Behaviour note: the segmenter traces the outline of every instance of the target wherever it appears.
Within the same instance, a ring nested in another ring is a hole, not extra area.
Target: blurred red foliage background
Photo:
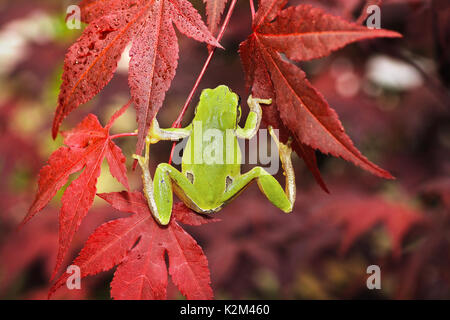
[[[284,215],[266,201],[254,185],[218,214],[221,222],[188,230],[204,249],[209,261],[216,298],[289,299],[371,298],[375,299],[450,298],[450,4],[444,0],[385,0],[381,6],[382,27],[402,33],[403,39],[367,41],[351,45],[329,57],[301,64],[311,81],[338,113],[349,135],[364,154],[398,178],[393,181],[379,179],[344,161],[318,154],[320,170],[332,194],[323,193],[298,156],[293,157],[297,180],[297,201],[292,215]],[[0,183],[0,299],[46,299],[52,267],[55,261],[58,242],[57,214],[62,191],[43,212],[20,231],[16,229],[34,198],[38,171],[53,150],[61,145],[61,137],[53,142],[50,130],[58,92],[65,49],[79,36],[80,31],[67,29],[64,18],[69,1],[44,0],[37,2],[18,0],[0,3],[0,169],[2,176]],[[227,50],[218,50],[200,87],[206,88],[224,84],[246,98],[243,73],[237,52],[238,44],[251,32],[249,8],[247,1],[239,1],[222,43]],[[205,46],[180,36],[180,59],[177,74],[158,117],[162,127],[169,127],[176,117],[207,55]],[[62,129],[72,128],[89,112],[96,113],[104,125],[115,110],[128,100],[126,60],[120,62],[118,73],[107,87],[94,99],[69,116]],[[104,222],[122,215],[97,199],[75,239],[67,265],[75,257],[92,231]],[[82,291],[60,289],[53,298],[62,299],[109,299],[108,287],[112,271],[82,280]],[[362,0],[320,0],[314,1],[291,1],[292,4],[310,3],[349,20],[356,20],[365,4]],[[375,264],[382,269],[382,290],[368,290],[366,267]],[[168,161],[171,143],[160,143],[152,149],[152,166]],[[123,133],[135,130],[135,111],[131,107],[113,129]],[[97,185],[99,192],[119,191],[122,187],[107,174],[102,174]],[[136,139],[128,138],[119,141],[130,167]],[[140,188],[139,172],[129,172],[131,190]],[[169,290],[169,298],[181,297],[173,285]],[[204,14],[202,1],[191,1]],[[190,114],[185,117],[186,124],[192,118]]]

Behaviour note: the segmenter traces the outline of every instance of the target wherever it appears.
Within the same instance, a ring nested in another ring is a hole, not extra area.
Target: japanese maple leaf
[[[229,0],[203,0],[206,5],[207,21],[208,27],[211,32],[211,34],[215,35],[216,34],[218,25],[220,21],[221,16],[224,10],[225,6],[228,1]]]
[[[112,78],[122,53],[128,44],[132,43],[130,53],[129,84],[132,98],[137,110],[138,134],[137,153],[141,153],[150,122],[161,106],[175,74],[178,60],[178,45],[173,23],[179,31],[196,40],[205,42],[214,46],[220,46],[204,24],[199,14],[187,0],[85,0],[80,3],[83,19],[88,25],[81,36],[69,49],[66,55],[59,98],[52,131],[53,137],[57,135],[61,121],[74,109],[93,98]]]
[[[346,252],[357,239],[380,223],[385,226],[392,241],[392,248],[394,256],[399,257],[401,253],[401,246],[403,238],[413,226],[424,222],[423,216],[418,212],[401,203],[391,203],[378,196],[374,197],[349,196],[334,200],[318,209],[314,214],[319,218],[324,218],[328,221],[332,221],[340,226],[344,227],[344,236],[341,243],[341,252]]]
[[[323,97],[310,83],[301,69],[287,60],[304,61],[324,57],[350,43],[361,40],[380,37],[400,37],[398,33],[385,30],[372,30],[328,14],[321,10],[308,5],[300,5],[282,10],[287,0],[261,0],[259,8],[253,21],[253,32],[246,41],[240,44],[240,54],[246,76],[246,82],[254,97],[273,98],[273,105],[264,109],[263,120],[266,124],[280,129],[282,139],[292,135],[295,140],[294,149],[304,160],[320,184],[325,188],[317,167],[314,150],[317,149],[324,153],[345,159],[380,177],[393,178],[389,173],[372,163],[360,153],[346,133],[336,113],[328,104]]]
[[[82,221],[94,201],[97,180],[101,172],[101,166],[105,157],[106,157],[112,175],[128,189],[129,188],[126,173],[125,158],[120,148],[115,145],[109,135],[109,131],[115,119],[125,111],[129,104],[127,104],[114,114],[107,126],[103,128],[95,115],[90,114],[76,127],[72,130],[64,133],[64,146],[55,151],[50,157],[47,165],[42,168],[39,174],[38,191],[34,201],[22,223],[23,225],[47,205],[56,193],[60,189],[66,184],[70,175],[82,170],[78,178],[69,184],[62,197],[62,205],[59,216],[59,247],[55,269],[53,275],[54,276],[61,264],[72,240]]]
[[[161,226],[156,223],[150,211],[146,200],[142,193],[138,192],[119,192],[98,195],[120,211],[134,213],[133,215],[108,222],[100,226],[90,237],[73,264],[80,267],[82,277],[108,270],[117,265],[113,280],[111,284],[111,296],[115,299],[166,299],[167,278],[168,278],[165,257],[166,252],[169,259],[169,273],[174,283],[188,299],[211,299],[213,294],[210,284],[210,276],[207,260],[201,248],[192,237],[181,228],[178,223],[190,225],[201,225],[215,220],[196,214],[180,203],[176,204],[173,209],[173,216],[168,226]],[[49,295],[53,294],[55,290],[64,285],[69,275],[64,273],[50,291]]]

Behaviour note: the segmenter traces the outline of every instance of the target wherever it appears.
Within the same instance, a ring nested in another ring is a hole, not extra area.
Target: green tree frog
[[[152,122],[146,141],[145,156],[136,155],[132,156],[139,161],[143,173],[144,193],[147,199],[151,212],[159,224],[166,225],[170,222],[173,200],[173,192],[190,208],[200,214],[214,214],[235,198],[255,180],[262,192],[272,204],[287,213],[292,211],[296,194],[295,178],[291,160],[291,139],[285,144],[281,143],[270,126],[269,131],[278,148],[281,162],[286,178],[286,186],[284,190],[275,178],[262,167],[256,167],[245,174],[241,174],[241,152],[237,138],[250,139],[256,134],[259,128],[262,114],[261,104],[271,104],[271,99],[259,99],[249,96],[248,101],[250,111],[243,128],[238,125],[241,114],[241,109],[238,95],[234,93],[224,84],[214,89],[206,89],[202,91],[192,123],[184,128],[161,129],[156,118]],[[153,180],[149,171],[149,146],[162,140],[170,140],[175,141],[189,137],[182,158],[182,172],[165,162],[158,165]]]

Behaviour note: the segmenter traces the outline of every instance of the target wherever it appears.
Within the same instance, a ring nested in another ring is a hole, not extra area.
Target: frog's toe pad
[[[168,217],[162,217],[159,216],[155,217],[155,219],[161,226],[165,226],[169,224],[170,220],[170,216]]]

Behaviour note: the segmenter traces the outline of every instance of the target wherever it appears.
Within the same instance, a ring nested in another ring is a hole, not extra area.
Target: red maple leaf
[[[38,191],[35,199],[21,225],[29,221],[34,215],[45,207],[54,196],[67,182],[70,175],[82,170],[81,175],[67,187],[62,198],[62,205],[59,217],[59,249],[53,277],[58,271],[71,242],[83,219],[92,205],[96,192],[96,184],[101,171],[101,166],[105,157],[106,157],[112,175],[129,190],[126,172],[125,158],[120,148],[115,145],[109,135],[109,131],[115,119],[123,113],[129,105],[127,104],[114,115],[104,129],[95,115],[90,114],[74,129],[63,134],[65,145],[54,152],[50,157],[47,165],[42,168],[39,174]]]
[[[206,5],[206,13],[208,17],[207,21],[209,30],[212,32],[210,33],[214,35],[216,34],[218,25],[220,21],[221,16],[224,10],[225,6],[228,1],[229,0],[203,0]]]
[[[113,280],[111,284],[111,296],[115,299],[166,299],[167,269],[165,259],[166,252],[169,259],[169,273],[174,283],[188,299],[211,299],[213,294],[210,284],[210,276],[207,260],[201,248],[192,237],[181,228],[178,223],[190,225],[201,225],[215,220],[196,214],[181,203],[174,205],[173,216],[168,226],[161,226],[157,224],[152,216],[145,198],[141,192],[119,192],[98,195],[120,211],[134,213],[131,217],[122,218],[108,222],[100,226],[90,237],[73,264],[80,267],[82,277],[108,270],[117,265]],[[69,275],[64,273],[50,290],[50,295],[54,293],[56,289],[64,285]]]
[[[350,43],[361,40],[380,37],[400,37],[398,33],[385,30],[372,30],[328,14],[321,10],[308,5],[301,5],[281,10],[288,1],[270,0],[261,0],[259,9],[253,21],[253,32],[246,41],[242,42],[239,50],[246,77],[247,86],[251,89],[254,96],[273,99],[272,106],[264,108],[263,121],[267,124],[279,129],[283,141],[290,135],[295,138],[294,149],[304,160],[322,187],[326,189],[317,167],[314,150],[317,149],[326,154],[331,154],[349,161],[378,176],[385,178],[393,178],[389,173],[372,163],[360,153],[346,133],[336,113],[328,104],[323,97],[310,83],[301,69],[284,58],[281,53],[288,59],[296,61],[304,61],[324,57]]]
[[[89,24],[81,36],[69,49],[66,55],[59,98],[52,131],[53,137],[57,135],[62,120],[74,109],[93,98],[112,78],[122,53],[127,45],[131,42],[129,80],[131,94],[137,110],[138,134],[137,153],[142,151],[145,136],[151,121],[162,105],[165,95],[174,77],[178,59],[178,45],[173,23],[179,31],[196,40],[205,42],[214,46],[220,46],[204,24],[199,14],[187,0],[109,0],[101,1],[85,0],[80,3],[83,20]]]

